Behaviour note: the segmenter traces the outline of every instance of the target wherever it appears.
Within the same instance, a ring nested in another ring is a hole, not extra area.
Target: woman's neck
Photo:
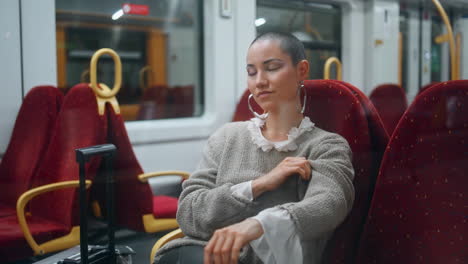
[[[265,124],[262,130],[262,133],[265,138],[271,141],[282,141],[287,139],[289,131],[294,127],[298,127],[303,119],[303,115],[298,111],[296,103],[289,106],[285,104],[280,108],[275,111],[269,111]]]

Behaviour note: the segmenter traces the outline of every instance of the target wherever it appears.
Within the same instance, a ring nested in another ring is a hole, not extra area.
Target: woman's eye
[[[271,65],[273,66],[269,66],[265,69],[268,71],[275,71],[281,68],[281,66],[279,65]]]
[[[256,71],[252,70],[247,70],[248,75],[250,76],[254,76],[256,73]]]

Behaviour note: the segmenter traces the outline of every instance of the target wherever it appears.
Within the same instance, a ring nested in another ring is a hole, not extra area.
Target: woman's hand
[[[309,161],[303,157],[287,157],[276,166],[273,170],[261,177],[257,179],[252,182],[252,189],[253,197],[255,198],[262,194],[263,192],[275,190],[287,180],[291,175],[299,174],[302,179],[306,180],[310,180],[311,176],[311,167]]]
[[[247,243],[260,237],[264,232],[260,223],[256,220],[252,218],[248,218],[242,222],[216,230],[204,250],[204,264],[237,264],[240,251]]]

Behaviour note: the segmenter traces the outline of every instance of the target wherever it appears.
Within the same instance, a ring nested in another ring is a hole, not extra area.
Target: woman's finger
[[[244,245],[242,244],[244,243],[242,238],[240,237],[242,236],[236,236],[234,241],[233,244],[231,252],[231,264],[238,264],[238,260],[240,253],[240,251]]]
[[[220,264],[224,262],[222,262],[221,249],[223,245],[225,240],[225,236],[224,234],[220,232],[217,237],[216,243],[214,244],[212,254],[213,263],[218,264]]]
[[[235,239],[235,235],[231,234],[228,234],[225,239],[223,244],[221,248],[221,253],[222,263],[228,264],[230,263],[232,248]]]
[[[305,165],[306,172],[307,176],[307,180],[311,180],[312,174],[312,170],[309,162],[307,161]]]
[[[204,249],[204,264],[209,264],[213,263],[212,256],[213,252],[213,248],[215,245],[216,241],[218,237],[216,231]]]

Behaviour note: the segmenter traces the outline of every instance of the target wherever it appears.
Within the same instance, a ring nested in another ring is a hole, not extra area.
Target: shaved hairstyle
[[[280,49],[285,53],[289,55],[291,58],[293,65],[297,65],[301,60],[306,60],[305,54],[305,50],[303,45],[300,40],[293,35],[289,33],[277,32],[268,32],[261,34],[254,39],[250,45],[251,47],[256,41],[267,40],[274,40],[279,42]]]

